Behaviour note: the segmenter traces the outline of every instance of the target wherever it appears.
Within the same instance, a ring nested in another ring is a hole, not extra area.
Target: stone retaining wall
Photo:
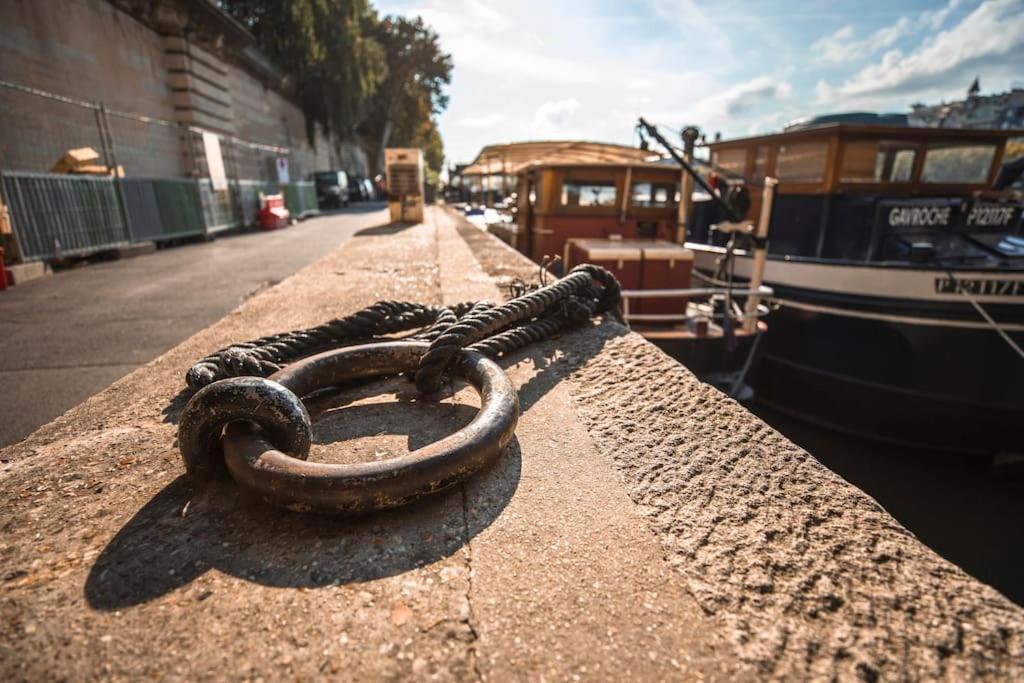
[[[248,300],[236,311],[10,448],[0,451],[0,530],[0,673],[7,681],[67,678],[267,679],[406,677],[449,679],[594,679],[903,678],[1020,677],[1024,666],[1024,612],[926,549],[873,502],[743,409],[627,330],[609,322],[547,342],[502,361],[519,390],[523,413],[514,441],[498,465],[460,488],[403,510],[352,521],[279,512],[241,494],[231,482],[198,489],[186,478],[173,440],[184,371],[193,360],[230,342],[320,322],[388,297],[437,303],[502,297],[501,284],[513,277],[533,277],[535,267],[492,238],[436,209],[423,226],[371,228],[312,266]],[[396,379],[327,396],[312,407],[317,434],[313,460],[366,460],[404,453],[451,432],[472,418],[475,397],[458,387],[439,401],[420,401],[406,380]]]

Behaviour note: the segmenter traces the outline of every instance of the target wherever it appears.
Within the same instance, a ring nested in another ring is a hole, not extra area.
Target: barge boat
[[[777,193],[771,211],[764,280],[775,292],[772,324],[759,353],[753,376],[758,400],[826,426],[890,441],[946,450],[991,453],[1024,451],[1024,242],[1020,162],[1007,163],[1007,142],[1019,141],[1024,131],[918,128],[899,126],[829,124],[781,133],[709,144],[711,165],[720,186],[746,185],[753,199],[748,216],[757,215],[765,178],[778,177]],[[699,193],[687,218],[685,247],[693,252],[695,273],[712,284],[729,275],[740,281],[751,276],[755,261],[753,251],[728,247],[730,237],[714,229],[721,219],[719,208]]]

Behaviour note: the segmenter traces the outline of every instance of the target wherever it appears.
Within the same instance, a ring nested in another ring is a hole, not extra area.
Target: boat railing
[[[678,314],[644,314],[631,312],[630,302],[634,299],[681,298],[692,299],[717,296],[742,297],[756,296],[760,299],[768,299],[774,296],[773,288],[762,285],[756,288],[743,289],[720,287],[708,287],[677,289],[622,290],[621,294],[623,319],[628,323],[633,322],[685,322],[694,317],[685,310]],[[764,316],[759,308],[756,312],[744,314],[742,318],[756,319]],[[707,318],[712,316],[702,315],[696,317]]]

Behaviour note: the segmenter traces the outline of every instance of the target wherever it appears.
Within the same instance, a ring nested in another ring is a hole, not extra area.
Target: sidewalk
[[[362,228],[377,225],[386,215],[378,205],[357,207],[307,220],[284,230],[224,236],[212,242],[181,246],[134,258],[69,269],[54,276],[14,287],[0,294],[0,439],[0,447],[13,443],[225,315],[253,293],[271,285],[339,247],[343,241]]]
[[[495,468],[440,498],[355,522],[282,513],[241,497],[232,483],[198,492],[185,477],[174,440],[183,373],[193,360],[232,341],[314,324],[388,297],[432,303],[503,297],[497,283],[513,274],[534,278],[535,268],[502,244],[435,208],[424,225],[366,231],[323,259],[245,302],[240,308],[1,454],[0,495],[8,502],[0,522],[0,672],[8,680],[64,678],[281,679],[396,677],[455,679],[738,679],[760,677],[1019,677],[1024,671],[1024,612],[923,547],[870,499],[832,474],[735,403],[705,385],[637,336],[612,323],[546,342],[503,362],[520,393],[523,414],[509,450]],[[318,416],[313,459],[370,459],[419,447],[469,422],[474,396],[462,391],[439,402],[392,401],[415,396],[407,382],[392,379],[377,396],[373,388],[340,392]]]

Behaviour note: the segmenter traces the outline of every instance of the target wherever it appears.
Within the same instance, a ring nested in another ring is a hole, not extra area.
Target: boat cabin
[[[623,287],[625,317],[633,323],[680,325],[693,317],[687,291],[692,285],[693,252],[682,245],[678,219],[681,172],[677,166],[654,162],[608,163],[536,163],[522,169],[518,177],[517,248],[539,263],[546,257],[560,256],[562,261],[552,269],[559,273],[581,263],[597,263],[614,273]]]
[[[677,166],[657,163],[639,162],[635,163],[569,164],[534,164],[522,170],[518,178],[518,248],[538,263],[545,255],[558,255],[565,259],[568,240],[573,238],[676,241],[680,172]]]
[[[1010,188],[1014,180],[1002,165],[1018,152],[1006,153],[1007,142],[1024,136],[1024,131],[924,128],[854,124],[827,124],[804,129],[709,144],[711,161],[720,182],[745,184],[752,200],[747,219],[758,217],[764,179],[771,176],[779,180],[773,209],[768,250],[770,255],[837,261],[871,262],[933,260],[959,262],[1024,256],[1020,242],[1005,238],[1021,234],[1021,192]],[[722,219],[713,203],[696,197],[687,238],[696,243],[723,245],[729,237],[715,234],[712,225]]]
[[[693,287],[694,252],[682,244],[679,219],[681,169],[676,164],[640,160],[570,161],[562,160],[536,160],[519,167],[516,178],[516,229],[510,243],[533,260],[543,264],[546,257],[560,257],[560,261],[546,266],[558,275],[579,264],[590,263],[608,268],[622,285],[622,315],[631,326],[699,374],[734,371],[746,361],[757,333],[765,329],[756,298],[768,291],[756,286],[755,290]],[[740,316],[730,303],[733,295],[750,295],[753,302],[749,315]]]

